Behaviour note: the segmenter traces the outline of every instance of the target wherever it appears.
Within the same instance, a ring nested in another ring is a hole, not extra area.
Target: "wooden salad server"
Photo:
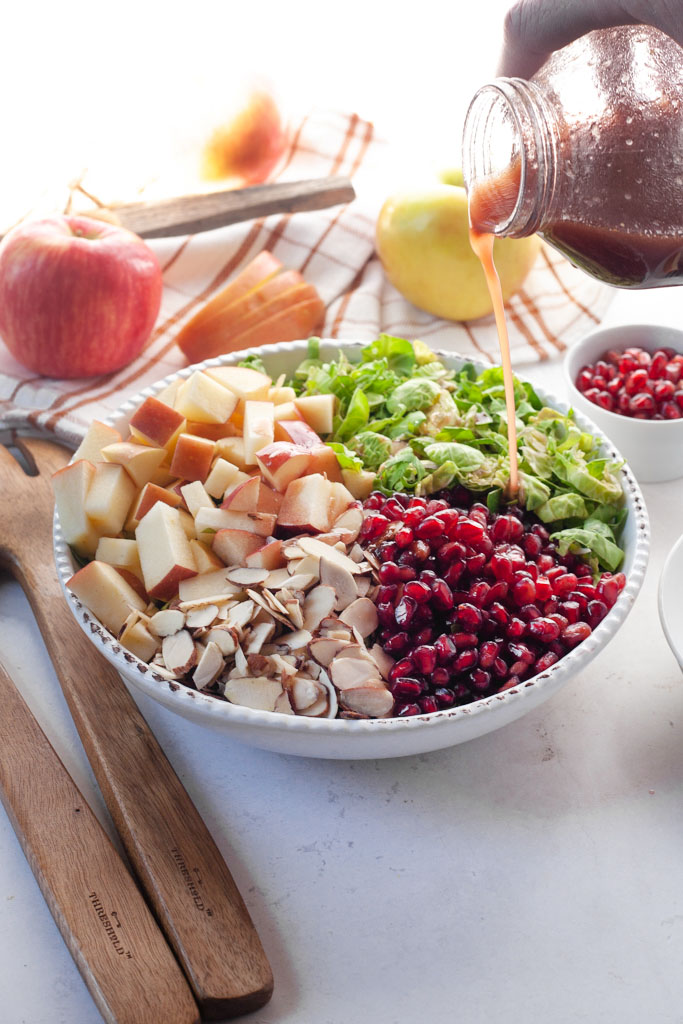
[[[128,870],[6,672],[0,667],[0,797],[56,923],[104,1020],[110,1024],[199,1024],[199,1012],[183,974]]]
[[[71,454],[52,441],[26,438],[17,444],[35,466],[36,476],[28,476],[7,450],[0,448],[0,562],[19,580],[29,599],[93,771],[138,880],[187,977],[204,1019],[220,1019],[252,1011],[267,1003],[273,990],[272,972],[253,923],[231,875],[208,830],[117,672],[95,649],[72,616],[57,579],[52,544],[52,473],[66,464]]]

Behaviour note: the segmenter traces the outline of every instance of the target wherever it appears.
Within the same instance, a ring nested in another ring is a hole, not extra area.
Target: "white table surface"
[[[665,557],[682,531],[683,481],[643,487],[653,527],[652,552],[644,586],[629,619],[604,652],[551,701],[505,729],[449,750],[396,760],[353,762],[307,760],[255,751],[198,728],[142,697],[139,705],[210,828],[241,889],[273,966],[276,982],[272,1003],[248,1019],[258,1024],[453,1024],[680,1023],[683,1019],[683,887],[681,883],[683,756],[683,679],[660,629],[655,595]],[[312,18],[320,4],[280,5],[265,63],[297,97],[311,88],[300,69],[309,69],[318,97],[333,103],[348,95],[358,112],[404,130],[403,143],[430,135],[441,154],[473,88],[491,75],[504,3],[496,0],[463,13],[423,0],[419,22],[408,14],[350,1],[334,55],[316,43],[317,23],[294,19],[297,9]],[[0,811],[0,1020],[4,1024],[97,1024],[101,1019],[57,931],[7,819]],[[97,815],[111,827],[49,661],[19,586],[3,577],[0,581],[0,648],[4,663]],[[680,289],[617,294],[605,323],[658,321],[680,327]],[[96,48],[125,41],[119,20],[99,28],[85,18],[74,38]],[[297,51],[300,73],[287,72],[281,44],[286,20],[310,31]],[[62,58],[52,41],[69,23],[61,4],[58,22],[40,36],[46,77]],[[39,100],[52,108],[73,83],[75,62],[62,61],[63,72]],[[524,369],[527,376],[562,394],[560,365]],[[163,33],[157,53],[147,44],[147,67],[159,69],[181,30]],[[205,42],[218,54],[220,34],[207,32],[212,4],[200,5]],[[356,47],[353,71],[334,76],[352,44]],[[74,120],[45,118],[52,131],[75,131]],[[27,80],[23,102],[38,105],[39,86]],[[470,43],[475,33],[489,49],[485,61]],[[15,5],[12,16],[28,22],[30,5]],[[151,20],[151,8],[137,4],[137,18]],[[83,118],[90,140],[99,123]],[[407,100],[417,94],[430,99],[411,108]],[[82,90],[77,103],[93,102],[89,90]],[[4,104],[1,118],[12,118],[12,104]],[[263,8],[251,4],[254,24]]]

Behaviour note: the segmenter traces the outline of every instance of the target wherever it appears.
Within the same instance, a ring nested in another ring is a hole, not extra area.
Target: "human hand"
[[[592,30],[622,25],[645,24],[657,27],[683,46],[683,5],[677,0],[518,0],[506,15],[503,47],[497,73],[502,76],[529,78],[540,68],[550,54]]]

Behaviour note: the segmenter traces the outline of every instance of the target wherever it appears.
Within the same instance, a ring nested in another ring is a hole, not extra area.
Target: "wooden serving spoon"
[[[110,1024],[198,1024],[199,1012],[186,981],[150,911],[114,847],[7,674],[0,665],[0,797],[60,931],[103,1018]]]
[[[47,439],[24,439],[17,444],[36,468],[36,476],[28,476],[9,452],[0,445],[0,563],[19,580],[29,599],[93,771],[140,884],[186,974],[205,1019],[219,1019],[253,1011],[266,1003],[272,994],[273,981],[271,969],[249,914],[229,871],[206,826],[115,669],[94,648],[71,615],[57,578],[52,547],[52,473],[67,463],[71,453]]]

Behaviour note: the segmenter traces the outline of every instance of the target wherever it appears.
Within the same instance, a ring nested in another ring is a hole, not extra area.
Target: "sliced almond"
[[[273,618],[289,629],[291,625],[291,623],[286,614],[286,609],[266,590],[261,593],[249,589],[248,593],[251,600]]]
[[[245,655],[240,646],[238,645],[235,652],[234,661],[236,671],[239,676],[249,676],[249,666]]]
[[[222,671],[225,665],[223,654],[218,646],[215,642],[209,642],[206,646],[198,662],[193,674],[193,682],[197,689],[200,690],[210,685]]]
[[[311,656],[319,664],[325,667],[329,666],[333,660],[348,643],[347,641],[323,637],[319,637],[311,640],[308,646],[308,649]]]
[[[328,616],[335,606],[336,595],[332,587],[320,584],[308,592],[303,607],[303,624],[306,629],[313,630],[318,627],[322,619]]]
[[[349,657],[336,657],[329,667],[329,675],[337,690],[343,691],[360,686],[375,685],[384,685],[381,681],[377,667],[365,659]]]
[[[318,575],[297,573],[288,578],[283,585],[283,589],[290,590],[306,590],[319,581]]]
[[[303,676],[295,675],[290,686],[290,693],[292,702],[296,712],[302,712],[311,706],[322,697],[326,697],[322,687],[314,680]]]
[[[250,675],[255,676],[271,676],[275,674],[275,666],[264,656],[257,653],[247,654],[247,662]]]
[[[345,644],[337,656],[340,658],[351,658],[362,659],[370,663],[376,669],[376,664],[374,660],[363,643],[361,638],[357,638],[361,642]]]
[[[350,535],[348,540],[344,537],[345,542],[348,544],[356,540],[363,523],[363,512],[361,508],[357,506],[352,506],[340,515],[335,521],[333,525],[333,531],[341,530]]]
[[[263,584],[266,589],[280,590],[287,582],[291,578],[287,568],[281,568],[269,572]]]
[[[315,702],[311,705],[301,711],[297,709],[296,713],[305,717],[324,717],[328,707],[328,694],[324,689],[319,694]]]
[[[185,626],[185,615],[180,610],[163,609],[151,617],[148,624],[150,631],[160,637],[170,636],[180,631]]]
[[[270,660],[276,665],[279,670],[284,676],[289,677],[296,675],[297,669],[296,664],[293,664],[283,656],[276,652],[269,655]]]
[[[309,574],[317,578],[319,575],[319,557],[312,555],[306,555],[301,559],[288,561],[287,570],[289,574]]]
[[[282,685],[277,680],[264,677],[256,677],[254,678],[233,678],[227,680],[224,693],[227,700],[234,704],[258,710],[274,711],[277,700],[283,693]]]
[[[278,644],[288,647],[292,651],[297,651],[306,647],[312,641],[312,634],[307,629],[299,629],[284,635],[278,638]]]
[[[340,616],[340,620],[358,631],[363,638],[367,637],[377,629],[378,625],[378,616],[376,606],[367,598],[358,598],[346,607]]]
[[[225,625],[213,627],[206,635],[207,646],[211,643],[215,643],[219,648],[222,654],[227,657],[234,654],[237,646],[236,634],[234,630]]]
[[[373,585],[372,580],[367,576],[357,576],[356,578],[357,592],[359,597],[364,597],[368,595]]]
[[[246,587],[252,587],[263,583],[267,578],[269,574],[268,570],[260,568],[239,567],[228,570],[227,578],[230,582],[236,585]]]
[[[237,600],[233,594],[213,594],[191,600],[180,602],[177,609],[185,613],[194,609],[203,607],[212,604],[218,607],[230,606],[236,604]]]
[[[304,557],[305,553],[298,543],[290,543],[288,544],[283,544],[282,552],[285,558],[289,561],[293,559],[301,559]]]
[[[275,632],[275,624],[271,618],[270,622],[260,622],[254,625],[249,635],[248,641],[245,648],[247,655],[260,653],[263,645],[268,642]]]
[[[394,700],[392,695],[385,686],[363,686],[345,690],[340,696],[340,702],[351,711],[374,718],[381,718],[389,716],[393,708]]]
[[[291,705],[289,696],[286,691],[283,691],[275,702],[274,711],[290,715],[294,715],[294,712]]]
[[[196,664],[197,657],[194,642],[188,630],[183,629],[178,632],[164,637],[162,641],[162,654],[166,668],[180,677],[184,675]]]
[[[355,543],[348,553],[349,556],[354,562],[359,563],[365,561],[365,553],[359,544]]]
[[[234,628],[241,629],[245,627],[251,620],[255,613],[256,606],[253,600],[245,600],[230,609],[226,622]]]
[[[369,649],[369,653],[375,662],[383,678],[388,680],[391,669],[395,663],[391,656],[384,651],[380,645],[376,644]]]
[[[298,537],[298,546],[307,554],[316,555],[319,557],[325,557],[332,560],[352,574],[355,574],[359,572],[358,564],[351,559],[335,547],[322,542],[317,538],[307,536]]]
[[[354,575],[336,561],[326,556],[320,556],[320,584],[331,586],[335,592],[336,598],[334,607],[337,611],[344,609],[359,597]]]
[[[210,626],[216,618],[218,614],[218,606],[214,604],[203,605],[188,612],[186,616],[185,624],[188,629],[200,629]]]
[[[330,719],[334,719],[337,715],[339,709],[338,704],[337,692],[328,675],[325,671],[321,671],[319,679],[320,683],[325,686],[327,693],[327,711],[321,716]]]
[[[287,614],[290,620],[297,630],[301,630],[304,626],[304,619],[301,606],[298,600],[294,599],[288,599],[283,602],[287,610]]]

